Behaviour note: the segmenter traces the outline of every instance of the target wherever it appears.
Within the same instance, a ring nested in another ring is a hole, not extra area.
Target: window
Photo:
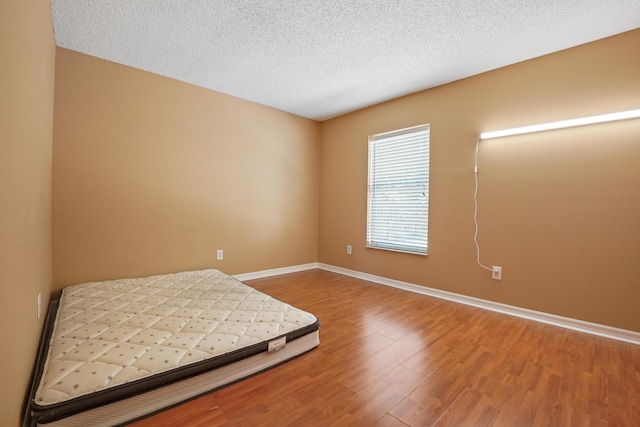
[[[367,247],[426,255],[428,243],[429,158],[430,129],[429,124],[377,135],[369,136],[367,224]]]

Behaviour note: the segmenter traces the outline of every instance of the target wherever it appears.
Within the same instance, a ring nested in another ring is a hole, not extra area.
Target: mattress
[[[269,296],[217,270],[200,270],[151,277],[86,283],[65,288],[59,301],[52,302],[42,341],[25,418],[25,425],[70,426],[103,426],[121,425],[178,404],[275,366],[310,350],[319,344],[318,319],[313,315]]]

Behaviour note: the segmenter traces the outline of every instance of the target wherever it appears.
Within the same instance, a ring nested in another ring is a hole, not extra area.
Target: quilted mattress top
[[[289,332],[317,322],[316,317],[262,293],[217,270],[201,270],[152,277],[87,283],[65,288],[60,303],[46,361],[34,401],[39,406],[51,405],[161,373],[279,337]]]

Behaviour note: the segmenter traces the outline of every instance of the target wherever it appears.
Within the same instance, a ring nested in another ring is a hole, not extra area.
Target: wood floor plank
[[[439,427],[450,426],[480,426],[493,425],[501,409],[506,403],[510,397],[514,396],[514,391],[509,387],[495,380],[485,377],[476,375],[468,386],[442,415],[434,425]]]
[[[388,411],[392,408],[399,402],[419,384],[424,381],[424,377],[411,370],[400,366],[396,366],[379,379],[371,383],[358,392],[353,400],[350,402],[345,414],[333,423],[337,425],[377,425],[387,415]]]
[[[551,426],[640,427],[640,347],[458,304],[320,270],[302,272],[249,281],[250,285],[277,298],[315,314],[321,322],[319,347],[278,367],[135,423],[135,427],[156,426],[361,426],[418,427],[445,426],[502,427]]]
[[[360,362],[354,365],[347,371],[338,376],[338,381],[356,392],[361,390],[369,384],[375,381],[400,365],[408,358],[426,345],[420,338],[420,333],[416,332],[408,334],[384,348],[375,353],[371,354]]]

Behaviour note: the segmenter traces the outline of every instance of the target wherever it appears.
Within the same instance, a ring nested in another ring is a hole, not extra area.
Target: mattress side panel
[[[223,366],[218,369],[157,388],[81,412],[76,413],[64,418],[38,425],[50,427],[104,427],[116,425],[125,425],[136,420],[149,416],[216,390],[267,370],[286,362],[307,352],[319,345],[319,336],[317,330],[300,337],[280,351],[271,353],[263,352],[233,364]]]

